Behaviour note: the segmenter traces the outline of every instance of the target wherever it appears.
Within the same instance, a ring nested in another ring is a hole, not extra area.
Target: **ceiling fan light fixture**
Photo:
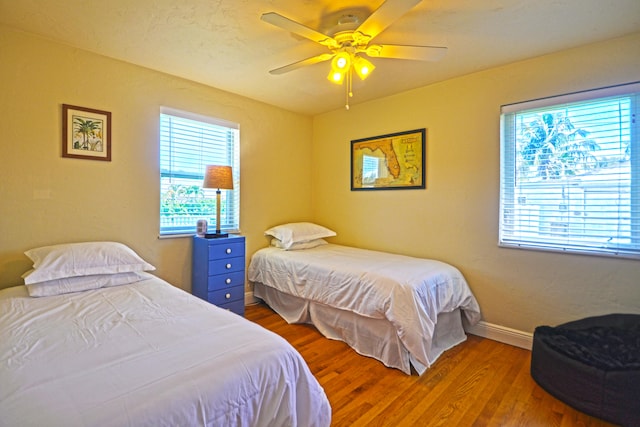
[[[437,61],[446,53],[447,48],[434,46],[400,45],[386,45],[368,44],[400,17],[408,12],[423,0],[383,0],[381,5],[367,16],[360,16],[363,12],[363,8],[359,8],[353,13],[343,13],[331,30],[325,33],[313,29],[275,12],[264,13],[260,18],[266,22],[324,46],[331,52],[305,59],[270,71],[271,74],[280,74],[294,70],[303,66],[331,60],[331,69],[327,77],[332,83],[341,85],[346,81],[346,108],[349,109],[349,98],[353,96],[352,85],[354,71],[363,81],[374,69],[373,64],[358,54],[363,54],[370,58],[404,59],[426,61]]]
[[[360,79],[363,80],[368,77],[375,68],[375,67],[371,62],[364,58],[356,55],[353,62],[353,66]]]
[[[344,80],[346,75],[346,71],[336,71],[332,69],[327,77],[327,79],[333,83],[340,85],[342,84]]]
[[[352,60],[351,55],[347,52],[338,52],[334,57],[332,61],[332,70],[336,72],[346,72],[350,68]]]

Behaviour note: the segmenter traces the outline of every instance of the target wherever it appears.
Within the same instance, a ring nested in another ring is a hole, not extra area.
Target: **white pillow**
[[[141,272],[126,272],[124,273],[107,274],[84,276],[80,276],[57,279],[26,285],[28,292],[31,297],[39,297],[50,296],[96,289],[106,287],[125,285],[147,279],[153,277],[149,273]]]
[[[297,223],[290,223],[276,226],[265,231],[265,235],[271,236],[279,240],[282,244],[284,249],[288,249],[295,243],[304,242],[308,242],[316,239],[336,236],[335,232],[327,228],[313,223],[305,222],[299,222]]]
[[[288,247],[285,247],[279,239],[273,238],[270,245],[280,249],[289,250],[299,250],[315,248],[315,247],[328,244],[327,240],[321,239],[316,239],[306,242],[300,242],[294,243]]]
[[[33,270],[24,274],[25,285],[61,278],[100,274],[110,274],[134,271],[148,271],[155,270],[155,267],[143,260],[131,249],[123,244],[115,242],[86,242],[82,243],[63,244],[37,248],[26,251],[25,255],[33,261]]]

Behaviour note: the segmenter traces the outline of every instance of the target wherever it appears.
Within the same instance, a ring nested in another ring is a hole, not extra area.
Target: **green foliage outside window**
[[[208,216],[215,211],[216,198],[207,198],[201,186],[195,185],[172,184],[168,186],[167,191],[162,194],[161,203],[161,216],[167,217],[176,216],[180,216],[195,217],[199,218]]]
[[[559,179],[596,171],[601,165],[595,154],[601,148],[594,139],[588,138],[590,132],[583,129],[576,128],[564,112],[554,114],[548,113],[538,115],[528,123],[523,126],[521,136],[519,153],[520,169],[519,177],[523,177],[547,179]]]

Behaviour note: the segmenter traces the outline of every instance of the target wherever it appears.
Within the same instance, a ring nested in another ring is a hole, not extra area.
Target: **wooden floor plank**
[[[299,351],[324,389],[331,404],[333,413],[332,427],[382,426],[453,426],[600,427],[608,427],[612,425],[571,408],[547,393],[537,385],[530,375],[530,351],[471,335],[463,343],[446,352],[421,376],[409,376],[396,369],[388,368],[375,359],[361,356],[342,342],[324,338],[312,325],[290,325],[263,303],[246,307],[246,318],[282,336]]]

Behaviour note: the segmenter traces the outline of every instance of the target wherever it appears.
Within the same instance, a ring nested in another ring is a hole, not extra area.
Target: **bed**
[[[124,259],[106,274],[104,268],[78,268],[76,255],[88,257],[85,249],[64,260],[54,260],[52,271],[34,278],[40,259],[35,255],[34,270],[26,274],[25,284],[0,290],[0,426],[35,425],[66,426],[330,426],[331,408],[323,390],[297,351],[279,336],[239,316],[192,296],[144,270],[150,270],[145,262],[136,267]],[[50,278],[68,267],[65,275],[81,272],[80,276]],[[95,244],[103,248],[107,241]]]
[[[414,372],[421,375],[434,363],[443,352],[466,340],[462,317],[472,326],[480,320],[479,306],[463,276],[455,267],[443,262],[362,249],[329,243],[324,239],[336,234],[331,231],[322,232],[323,227],[308,223],[292,223],[272,228],[265,233],[273,238],[270,247],[260,249],[252,257],[248,270],[248,278],[254,287],[254,295],[263,300],[289,323],[312,323],[325,337],[344,341],[360,354],[378,359],[388,367],[396,368],[407,374]]]

